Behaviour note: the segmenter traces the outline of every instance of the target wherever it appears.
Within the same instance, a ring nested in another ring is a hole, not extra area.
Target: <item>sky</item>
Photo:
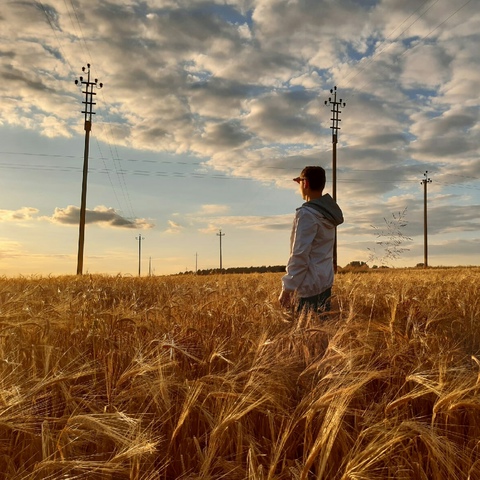
[[[85,97],[76,79],[97,79],[89,148],[83,273],[161,275],[219,267],[221,252],[223,268],[287,264],[293,212],[303,203],[293,178],[307,165],[323,165],[327,173],[326,193],[332,193],[332,88],[342,102],[337,150],[337,199],[346,220],[338,229],[338,265],[356,261],[397,267],[414,266],[424,261],[424,179],[432,179],[427,185],[428,265],[433,266],[480,265],[480,98],[480,0],[156,0],[45,0],[1,0],[0,13],[0,276],[76,274],[85,143],[84,119]],[[391,258],[394,240],[401,241]]]

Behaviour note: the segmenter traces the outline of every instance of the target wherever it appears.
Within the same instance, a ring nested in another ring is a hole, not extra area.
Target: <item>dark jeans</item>
[[[300,298],[296,309],[297,313],[308,310],[316,313],[320,313],[329,312],[331,308],[331,288],[330,288],[320,294],[309,297]]]

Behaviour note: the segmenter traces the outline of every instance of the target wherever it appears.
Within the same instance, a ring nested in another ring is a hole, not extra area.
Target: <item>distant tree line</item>
[[[286,265],[277,265],[273,266],[260,266],[240,267],[236,267],[221,269],[219,268],[198,270],[195,274],[200,275],[236,274],[263,273],[285,273],[286,269]],[[389,269],[390,267],[383,265],[378,266],[374,264],[371,268],[365,261],[352,261],[343,267],[338,266],[338,273],[345,273],[350,271],[361,272],[378,269]],[[196,271],[187,271],[176,274],[179,275],[194,275]],[[423,263],[418,263],[415,268],[423,268]]]
[[[197,270],[196,274],[199,275],[229,274],[237,274],[260,273],[270,273],[285,272],[286,266],[284,265],[279,265],[275,266],[266,266],[236,267],[220,269],[220,268],[213,269]],[[194,270],[178,273],[181,275],[195,274]]]

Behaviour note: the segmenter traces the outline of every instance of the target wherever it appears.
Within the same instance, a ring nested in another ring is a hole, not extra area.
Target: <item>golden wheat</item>
[[[0,279],[0,478],[11,479],[256,479],[260,480],[315,479],[480,479],[480,269],[395,270],[337,275],[332,311],[322,319],[306,316],[295,320],[277,304],[280,275],[267,274],[133,278],[98,276]]]

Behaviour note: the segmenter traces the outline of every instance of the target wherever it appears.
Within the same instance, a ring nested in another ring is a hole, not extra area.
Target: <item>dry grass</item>
[[[335,290],[334,310],[322,324],[312,317],[291,322],[277,305],[279,274],[237,276],[133,278],[92,276],[74,277],[0,279],[0,479],[229,479],[281,480],[286,479],[370,480],[391,478],[409,480],[480,479],[480,269],[453,269],[447,270],[373,272],[338,275]]]

